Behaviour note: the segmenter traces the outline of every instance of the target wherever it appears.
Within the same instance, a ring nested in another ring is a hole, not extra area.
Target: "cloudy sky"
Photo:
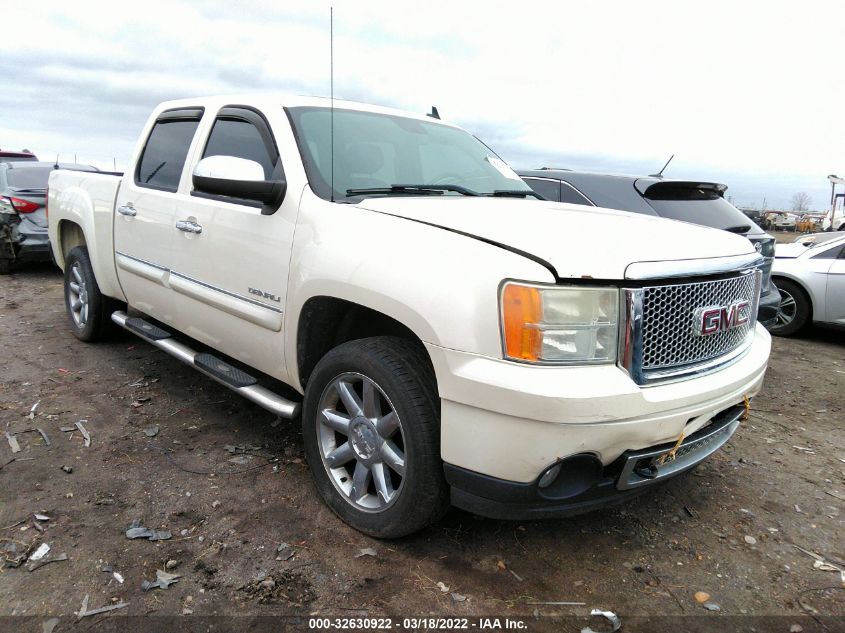
[[[3,4],[0,50],[0,148],[28,148],[50,160],[56,156],[104,165],[126,165],[137,135],[152,107],[163,99],[257,90],[326,95],[329,90],[329,5],[335,11],[335,95],[422,112],[436,104],[443,118],[460,124],[482,138],[515,167],[555,166],[640,174],[657,171],[671,153],[676,156],[666,176],[722,181],[736,204],[786,208],[795,191],[809,192],[815,208],[824,209],[829,201],[828,173],[845,174],[845,80],[843,76],[845,5],[842,1],[690,2],[644,0],[541,3],[505,2],[299,1],[158,2],[128,3],[46,0]]]

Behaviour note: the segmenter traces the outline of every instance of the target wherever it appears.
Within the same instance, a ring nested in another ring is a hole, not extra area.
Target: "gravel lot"
[[[623,631],[694,630],[841,630],[845,625],[845,592],[840,573],[815,560],[809,551],[845,568],[845,430],[845,333],[815,329],[800,339],[776,339],[765,388],[733,440],[700,468],[624,506],[563,521],[512,523],[487,520],[454,510],[438,525],[416,536],[393,542],[374,541],[346,527],[316,498],[303,457],[297,424],[282,422],[128,334],[107,344],[87,345],[74,340],[66,327],[59,273],[49,266],[34,266],[0,279],[0,425],[15,436],[22,450],[14,455],[4,436],[0,441],[0,546],[7,560],[44,542],[68,557],[28,572],[27,565],[0,570],[0,617],[0,629],[41,631],[46,617],[62,616],[57,630],[103,630],[125,616],[174,616],[173,627],[203,616],[327,615],[343,617],[425,615],[471,616],[492,615],[520,619],[529,630],[609,630],[609,621],[588,617],[592,607],[614,610],[623,620]],[[171,531],[168,541],[129,540],[124,533],[136,519],[150,529]],[[126,601],[128,607],[77,621],[74,615],[88,595],[88,610]],[[176,584],[143,592],[142,580],[155,580],[157,569],[181,575]],[[80,431],[61,431],[80,420],[92,439],[88,448]],[[696,591],[711,594],[704,602],[720,608],[710,611],[696,600]],[[21,432],[36,427],[48,434],[49,448],[37,432]],[[33,512],[50,516],[49,522],[34,520]],[[532,604],[575,601],[584,605]]]

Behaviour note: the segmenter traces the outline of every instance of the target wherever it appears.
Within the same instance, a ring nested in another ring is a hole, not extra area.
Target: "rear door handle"
[[[118,213],[125,216],[133,217],[137,215],[137,212],[131,202],[129,202],[124,205],[118,207],[117,210]]]
[[[189,233],[198,234],[202,233],[202,226],[192,221],[186,220],[177,221],[175,226],[178,230]]]

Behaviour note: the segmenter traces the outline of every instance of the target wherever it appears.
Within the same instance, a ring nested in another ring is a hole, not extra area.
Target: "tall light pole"
[[[845,185],[845,179],[844,179],[832,174],[827,177],[831,184],[831,199],[829,215],[830,219],[830,230],[833,230],[833,226],[835,211],[835,188],[837,184],[841,184]]]

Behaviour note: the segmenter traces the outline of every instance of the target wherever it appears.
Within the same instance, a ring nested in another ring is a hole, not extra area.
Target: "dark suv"
[[[0,150],[0,162],[36,161],[38,160],[36,156],[27,150],[19,152]]]
[[[647,177],[623,176],[544,168],[537,170],[517,172],[534,191],[548,200],[614,209],[658,216],[725,230],[741,235],[749,239],[764,258],[762,289],[757,321],[768,327],[774,323],[780,300],[779,292],[771,280],[771,271],[775,248],[775,239],[766,233],[738,209],[723,198],[727,185],[706,182],[671,180],[651,176]]]

